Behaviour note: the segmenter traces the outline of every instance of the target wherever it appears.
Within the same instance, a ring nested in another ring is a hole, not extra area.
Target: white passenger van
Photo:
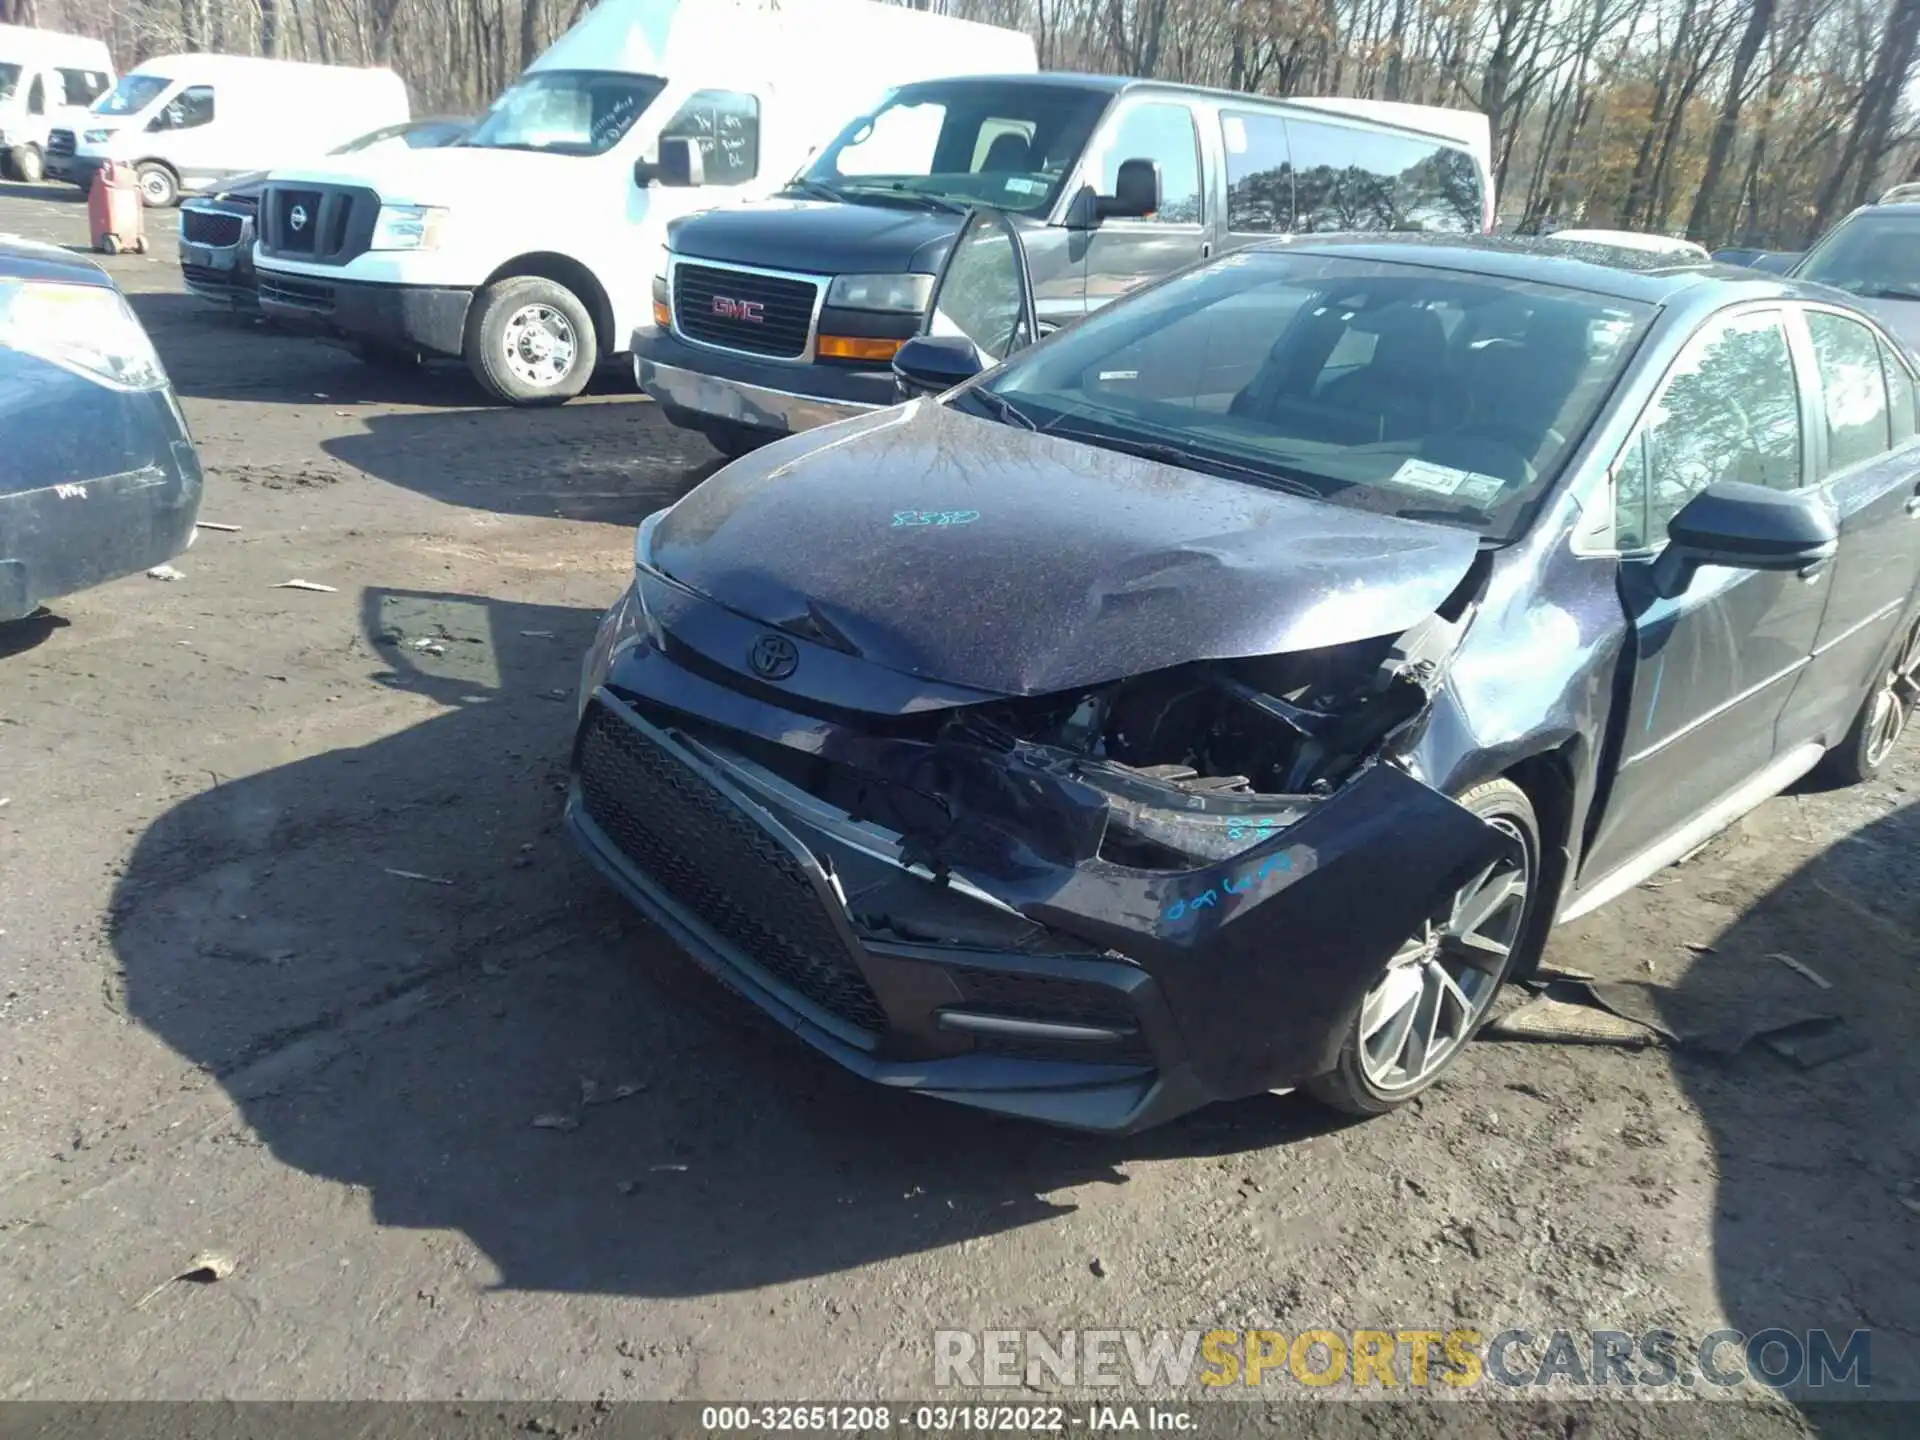
[[[516,404],[558,403],[578,393],[650,313],[651,267],[669,220],[697,210],[764,196],[787,181],[812,150],[890,86],[916,79],[989,70],[1032,73],[1037,63],[1032,39],[1014,31],[861,0],[603,0],[508,87],[462,144],[438,150],[347,158],[274,172],[262,202],[255,262],[262,309],[283,320],[300,319],[346,338],[369,360],[461,355],[492,394]],[[338,217],[336,223],[295,223],[313,215]]]
[[[76,129],[58,130],[50,137],[46,171],[86,188],[106,160],[135,167],[144,203],[153,207],[172,205],[183,194],[212,190],[227,176],[264,168],[290,154],[320,153],[373,129],[411,118],[405,84],[389,69],[365,69],[228,55],[188,54],[149,59],[122,77]]]
[[[87,108],[114,83],[114,67],[106,46],[101,40],[28,27],[0,24],[0,156],[9,177],[32,183],[42,179],[43,159],[52,128],[84,118]]]

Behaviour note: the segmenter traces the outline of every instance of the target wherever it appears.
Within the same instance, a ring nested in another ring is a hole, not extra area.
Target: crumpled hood
[[[1184,662],[1295,651],[1399,632],[1434,610],[1465,577],[1479,544],[1468,531],[1352,510],[997,424],[924,400],[789,439],[723,469],[671,508],[652,534],[651,560],[662,572],[738,613],[803,634],[838,634],[864,659],[927,679],[1008,694],[1042,694],[1100,683]]]
[[[965,217],[949,213],[882,204],[860,204],[777,198],[693,215],[669,227],[669,246],[686,258],[756,265],[767,265],[774,256],[783,269],[822,274],[934,272]]]

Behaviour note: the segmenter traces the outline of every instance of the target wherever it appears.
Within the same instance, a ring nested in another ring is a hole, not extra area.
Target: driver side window
[[[200,127],[212,122],[215,112],[213,87],[208,86],[194,86],[183,90],[170,101],[148,125],[150,131],[180,130]]]
[[[1791,352],[1777,310],[1715,317],[1696,334],[1670,372],[1665,387],[1617,462],[1614,470],[1617,547],[1625,552],[1659,547],[1664,542],[1668,523],[1692,497],[1718,481],[1734,480],[1780,490],[1800,489],[1804,479],[1799,393]]]

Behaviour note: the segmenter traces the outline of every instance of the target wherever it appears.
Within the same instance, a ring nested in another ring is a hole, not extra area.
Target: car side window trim
[[[1608,518],[1614,522],[1610,540],[1602,541],[1595,532],[1596,527],[1581,523],[1572,539],[1574,552],[1584,557],[1643,560],[1658,556],[1668,543],[1664,535],[1658,541],[1642,547],[1622,548],[1618,543],[1616,475],[1638,456],[1644,464],[1644,440],[1650,421],[1677,380],[1682,363],[1687,360],[1700,338],[1713,328],[1746,315],[1769,314],[1776,316],[1796,365],[1795,377],[1800,419],[1799,467],[1802,483],[1796,490],[1811,488],[1806,478],[1813,471],[1808,414],[1810,388],[1803,358],[1796,347],[1793,304],[1779,297],[1735,303],[1714,311],[1699,321],[1681,344],[1650,395],[1631,420],[1626,437],[1601,470],[1599,484],[1605,490]]]

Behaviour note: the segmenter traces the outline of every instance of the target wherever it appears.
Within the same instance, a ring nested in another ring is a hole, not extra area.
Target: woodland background
[[[1659,230],[1704,241],[1797,248],[1841,214],[1895,181],[1920,177],[1920,126],[1913,83],[1920,44],[1920,0],[917,0],[923,7],[1028,30],[1037,39],[1042,67],[1132,74],[1274,94],[1338,94],[1479,108],[1491,118],[1502,226],[1524,230],[1545,221]],[[123,68],[148,55],[196,49],[395,67],[412,87],[417,114],[477,112],[592,0],[0,0],[0,20],[104,36]]]

